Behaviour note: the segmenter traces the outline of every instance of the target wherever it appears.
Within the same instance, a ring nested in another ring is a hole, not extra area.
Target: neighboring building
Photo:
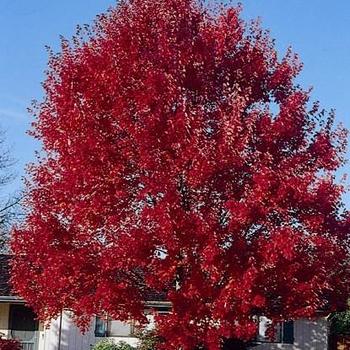
[[[272,342],[265,333],[266,330],[267,320],[263,318],[260,320],[259,327],[259,331],[257,339],[260,344],[253,349],[256,350],[275,350],[279,349],[284,350],[328,350],[329,325],[326,317],[321,317],[316,320],[299,320],[280,323],[276,328],[275,336]]]
[[[57,319],[53,320],[49,329],[44,329],[43,325],[36,321],[33,311],[25,306],[25,302],[12,294],[9,285],[8,257],[0,254],[0,333],[7,338],[14,338],[20,340],[23,345],[23,350],[89,350],[95,343],[104,338],[112,339],[117,342],[122,340],[135,347],[137,343],[134,322],[126,323],[114,320],[103,321],[97,317],[93,319],[89,331],[83,335],[73,322],[72,313],[66,310]],[[259,345],[253,350],[326,350],[328,346],[328,323],[325,317],[315,321],[305,320],[299,320],[292,322],[285,322],[277,326],[274,341],[269,340],[265,333],[269,321],[265,318],[261,318],[258,337]],[[160,312],[168,312],[171,306],[169,302],[163,301],[160,294],[151,294],[149,300],[145,302],[145,310],[156,309]],[[151,314],[148,316],[151,329],[153,323]]]

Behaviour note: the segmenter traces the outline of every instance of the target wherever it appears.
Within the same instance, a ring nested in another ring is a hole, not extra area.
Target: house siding
[[[327,350],[328,344],[328,323],[325,318],[321,318],[314,321],[310,320],[299,320],[294,322],[294,344],[287,344],[267,343],[261,344],[253,348],[255,350]],[[63,313],[62,327],[61,350],[88,350],[94,344],[104,338],[94,336],[94,323],[93,321],[90,328],[83,336],[72,320],[72,314],[67,311]],[[59,322],[59,318],[52,323],[49,330],[45,330],[45,335],[46,345],[43,350],[57,350]],[[124,341],[133,346],[136,346],[138,341],[136,337],[107,337],[115,342]]]
[[[71,312],[65,310],[62,314],[61,339],[61,350],[88,350],[94,343],[94,335],[91,330],[91,329],[83,335],[74,323]],[[52,321],[49,328],[44,330],[44,345],[42,350],[57,350],[58,348],[60,330],[60,316],[58,318]]]
[[[308,320],[299,320],[294,322],[294,344],[288,344],[266,343],[260,344],[251,350],[327,350],[328,344],[328,323],[326,318],[320,318],[314,321]],[[79,329],[74,323],[72,313],[68,311],[64,311],[62,315],[61,350],[90,350],[94,344],[105,338],[95,337],[94,331],[95,327],[94,321],[92,321],[91,326],[85,334],[82,334]],[[38,350],[58,350],[59,337],[60,317],[52,321],[49,328],[45,328],[40,324],[38,334]],[[0,332],[7,337],[9,336],[8,326],[10,305],[7,303],[0,303]],[[124,341],[133,346],[137,346],[138,338],[131,336],[127,337],[107,337],[115,342]],[[150,324],[153,323],[150,316]]]
[[[61,343],[61,350],[90,350],[94,344],[105,338],[101,337],[95,337],[94,331],[95,325],[93,320],[88,331],[82,334],[78,327],[74,323],[71,311],[64,311],[62,314]],[[58,349],[60,317],[52,321],[50,327],[44,331],[44,337],[43,342],[44,344],[40,350],[56,350]],[[108,337],[107,339],[113,340],[115,342],[124,341],[133,346],[136,346],[138,341],[136,337]]]

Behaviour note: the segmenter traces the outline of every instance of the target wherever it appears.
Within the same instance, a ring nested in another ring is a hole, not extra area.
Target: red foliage
[[[21,344],[16,340],[10,339],[6,339],[0,338],[0,350],[21,350],[22,348]]]
[[[105,312],[120,319],[133,318],[143,321],[143,302],[148,290],[167,290],[167,297],[173,304],[173,312],[159,320],[159,332],[167,340],[166,347],[189,349],[199,344],[216,350],[224,336],[248,340],[257,331],[253,315],[263,314],[275,321],[300,317],[315,317],[317,310],[332,310],[342,306],[349,292],[349,277],[347,244],[350,220],[342,204],[343,186],[335,182],[334,174],[343,161],[346,133],[333,127],[332,117],[309,105],[309,93],[301,90],[293,81],[302,66],[291,51],[279,62],[273,42],[258,24],[248,25],[239,18],[239,8],[210,11],[193,0],[129,0],[100,16],[91,32],[81,33],[70,43],[63,41],[61,54],[51,55],[44,87],[46,94],[43,102],[37,106],[33,135],[43,143],[43,155],[38,164],[30,166],[26,202],[29,212],[24,225],[14,230],[12,248],[16,256],[13,266],[13,285],[43,319],[54,317],[64,307],[74,310],[80,325],[85,326],[90,315]],[[140,283],[138,271],[142,271],[144,283]]]

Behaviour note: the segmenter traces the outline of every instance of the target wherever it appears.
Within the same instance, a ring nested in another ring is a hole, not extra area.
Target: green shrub
[[[152,350],[156,349],[157,345],[157,344],[161,342],[161,340],[157,335],[156,331],[154,330],[149,330],[147,331],[140,331],[137,335],[139,342],[137,348],[137,350]]]
[[[105,339],[101,341],[100,341],[93,346],[92,350],[135,350],[132,346],[123,341],[117,342],[116,343],[110,340],[106,339]]]
[[[345,310],[347,311],[333,313],[329,318],[331,325],[331,331],[333,334],[344,335],[349,335],[350,333],[350,310]]]

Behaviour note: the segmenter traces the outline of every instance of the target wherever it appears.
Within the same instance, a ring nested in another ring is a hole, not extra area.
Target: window
[[[95,336],[98,337],[106,337],[107,335],[107,321],[99,317],[96,317],[95,322]]]
[[[271,320],[265,317],[259,317],[259,323],[257,339],[260,342],[271,342],[278,343],[293,344],[294,340],[294,325],[293,321],[286,321],[278,323],[274,327],[274,331],[272,339],[269,336],[267,331],[271,325]]]
[[[35,314],[32,309],[20,304],[10,304],[9,321],[10,338],[18,340],[21,344],[21,349],[26,350],[34,350],[37,340],[38,322]]]
[[[16,331],[34,331],[38,330],[38,321],[36,320],[36,316],[32,309],[29,308],[24,305],[18,304],[10,304],[9,325],[10,329]]]
[[[153,314],[154,310],[158,315],[165,315],[170,313],[171,312],[171,308],[168,306],[157,306],[153,307],[146,307],[144,311],[145,315]]]
[[[294,343],[294,322],[292,321],[286,321],[282,323],[282,329],[283,343],[292,344]]]
[[[118,320],[114,320],[110,318],[107,319],[99,317],[96,317],[95,322],[95,337],[122,337],[133,336],[137,329],[137,325],[135,321],[123,322]],[[148,302],[146,306],[144,311],[146,316],[148,320],[148,324],[146,325],[146,329],[150,330],[155,328],[155,323],[153,311],[160,315],[168,314],[171,310],[171,303]]]
[[[123,322],[118,320],[108,319],[106,320],[96,316],[95,325],[95,337],[123,337],[132,336],[135,332],[135,322],[132,321],[128,322]]]

